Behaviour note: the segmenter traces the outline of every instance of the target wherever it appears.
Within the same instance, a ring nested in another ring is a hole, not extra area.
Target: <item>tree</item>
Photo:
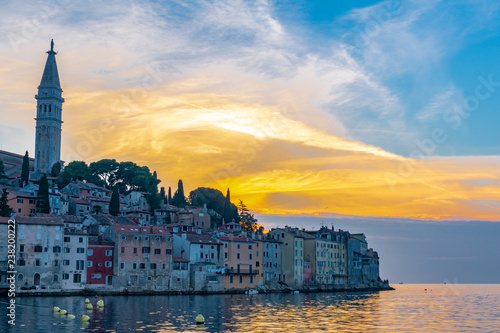
[[[181,207],[185,207],[187,205],[187,201],[185,197],[184,192],[183,184],[182,180],[179,180],[178,183],[178,188],[173,197],[171,201],[172,201],[171,204],[175,206]]]
[[[166,198],[165,195],[165,189],[166,188],[162,187],[160,189],[160,194],[159,194],[161,198],[162,202],[164,202]]]
[[[37,202],[37,212],[46,214],[50,213],[49,189],[49,185],[48,183],[47,176],[44,174],[40,180],[39,185],[38,195]]]
[[[118,189],[119,188],[115,186],[113,189],[110,201],[109,212],[109,214],[114,216],[118,216],[120,212],[120,199]]]
[[[233,219],[233,214],[234,212],[231,205],[230,196],[230,191],[228,187],[227,192],[227,194],[225,198],[224,204],[223,217],[225,222],[228,223],[232,221]]]
[[[172,199],[171,187],[169,185],[168,193],[167,204],[170,204]]]
[[[200,187],[190,192],[189,197],[191,204],[195,206],[202,206],[206,204],[208,209],[213,210],[216,214],[211,216],[212,221],[215,225],[220,226],[222,222],[223,217],[227,223],[233,220],[239,221],[238,212],[237,207],[233,204],[229,202],[228,204],[227,196],[225,197],[222,192],[216,189],[203,187]],[[228,213],[227,220],[224,216],[225,211]],[[230,201],[230,194],[229,199]]]
[[[116,174],[119,167],[119,163],[114,159],[103,159],[98,161],[90,163],[89,168],[92,175],[98,177],[103,184],[103,186],[107,188],[111,188],[115,185],[116,179]]]
[[[58,178],[58,184],[60,188],[64,187],[72,181],[77,180],[83,181],[88,179],[91,173],[90,169],[84,161],[73,161],[68,164],[60,174]]]
[[[246,229],[248,229],[252,231],[256,231],[258,229],[258,225],[257,224],[258,220],[250,212],[246,205],[241,201],[243,200],[239,200],[238,208],[239,212],[240,220],[240,224]]]
[[[5,217],[10,217],[11,213],[13,212],[12,208],[8,205],[8,191],[5,189],[4,188],[1,196],[0,199],[0,216]]]
[[[23,159],[21,175],[21,182],[20,186],[23,187],[27,185],[29,180],[29,158],[28,151],[26,151],[24,156]]]
[[[5,173],[5,167],[3,161],[4,160],[0,160],[0,179],[4,178],[8,178],[7,177]]]
[[[159,194],[147,193],[145,196],[147,202],[150,208],[150,212],[153,213],[156,209],[160,209],[162,204],[162,200],[160,195]]]
[[[51,177],[58,177],[61,171],[61,164],[60,162],[56,162],[52,167],[51,172]]]

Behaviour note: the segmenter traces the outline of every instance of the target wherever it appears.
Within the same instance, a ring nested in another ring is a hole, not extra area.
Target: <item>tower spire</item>
[[[34,97],[37,101],[36,124],[35,153],[35,173],[34,178],[39,178],[43,173],[50,175],[53,165],[60,161],[62,113],[62,105],[64,101],[60,84],[57,66],[55,56],[57,54],[54,50],[54,41],[51,39],[51,44],[50,51],[45,52],[48,54],[40,84],[38,87],[38,94]]]

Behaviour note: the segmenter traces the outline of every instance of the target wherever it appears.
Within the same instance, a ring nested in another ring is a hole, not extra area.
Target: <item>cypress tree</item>
[[[187,204],[186,197],[185,199],[183,184],[182,180],[179,180],[178,184],[178,188],[174,195],[172,199],[172,205],[180,207],[185,207]]]
[[[58,177],[61,171],[61,166],[60,162],[56,162],[52,167],[51,172],[51,177]]]
[[[27,150],[23,158],[22,168],[21,175],[21,182],[20,186],[23,187],[27,185],[29,180],[29,157],[28,152]]]
[[[46,213],[46,214],[50,213],[49,189],[48,181],[47,176],[44,174],[40,180],[38,193],[37,204],[37,212],[42,213]]]
[[[231,222],[233,218],[232,213],[233,213],[232,210],[230,198],[230,191],[228,187],[227,192],[227,193],[224,204],[224,209],[223,216],[225,223],[229,223]]]
[[[12,208],[8,205],[8,191],[5,189],[3,189],[3,192],[0,198],[0,216],[5,217],[10,217],[11,213],[13,212]]]
[[[168,194],[167,203],[170,204],[172,200],[171,188],[169,185]]]
[[[109,214],[114,216],[118,216],[120,212],[120,201],[118,189],[116,186],[113,189],[112,195],[111,196],[109,210]]]
[[[166,199],[165,194],[165,189],[166,188],[162,187],[160,189],[160,194],[159,194],[161,198],[162,202],[162,204],[165,200]]]
[[[7,177],[5,173],[5,167],[3,161],[4,160],[0,160],[0,179],[4,178],[8,178]]]

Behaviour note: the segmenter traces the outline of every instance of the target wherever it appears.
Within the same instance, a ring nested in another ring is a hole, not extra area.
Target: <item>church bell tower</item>
[[[54,43],[52,39],[50,51],[46,51],[48,55],[40,84],[38,87],[38,94],[34,96],[37,101],[36,122],[35,155],[35,172],[34,177],[38,178],[45,173],[50,177],[52,167],[55,163],[60,162],[61,140],[62,114],[62,104],[64,101],[62,94],[56,62],[55,55],[57,54],[54,50]]]

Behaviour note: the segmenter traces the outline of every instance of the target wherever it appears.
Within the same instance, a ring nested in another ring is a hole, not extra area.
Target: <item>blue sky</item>
[[[346,218],[344,229],[360,228],[389,261],[393,270],[383,270],[387,277],[408,281],[412,275],[422,282],[442,282],[448,271],[425,276],[403,262],[398,254],[407,244],[395,241],[403,233],[419,235],[454,235],[442,240],[448,248],[460,248],[473,225],[479,235],[488,235],[490,225],[476,220],[500,221],[500,137],[498,133],[500,94],[500,70],[497,59],[500,52],[500,4],[495,1],[242,1],[234,0],[192,1],[97,1],[23,1],[0,1],[0,12],[7,13],[0,22],[0,119],[0,149],[21,153],[34,150],[34,97],[52,37],[55,41],[61,83],[64,91],[62,159],[92,161],[104,158],[133,161],[157,171],[163,186],[175,186],[180,177],[188,191],[202,185],[230,191],[234,200],[241,199],[268,224],[290,224],[319,226],[319,216]],[[470,276],[476,254],[451,256],[440,245],[433,247],[437,257],[420,257],[426,264],[449,261],[439,267],[463,263],[463,270],[452,274],[466,281],[492,281]],[[488,244],[478,244],[477,249],[489,254]],[[488,275],[488,266],[482,263],[478,271]],[[411,249],[417,249],[419,243],[411,241]],[[419,226],[418,221],[433,220]],[[404,275],[397,269],[405,266]]]

